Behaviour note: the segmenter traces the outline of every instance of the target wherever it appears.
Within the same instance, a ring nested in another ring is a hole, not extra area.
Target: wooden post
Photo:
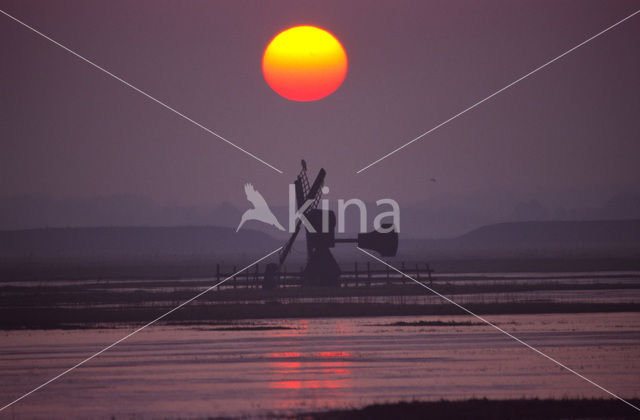
[[[355,262],[354,267],[354,273],[355,287],[358,287],[358,275],[359,277],[358,268],[358,264],[359,263]]]
[[[234,275],[233,280],[233,288],[236,289],[237,287],[237,276]],[[235,274],[237,270],[236,271],[236,267],[234,264],[232,274]]]
[[[371,285],[371,277],[370,262],[367,262],[367,287],[370,287]]]
[[[217,285],[216,290],[218,290],[220,289],[220,285],[219,284],[221,280],[220,281],[221,276],[220,271],[220,264],[216,264],[216,284],[218,284],[218,287]]]
[[[426,267],[427,271],[428,279],[430,286],[432,283],[432,275],[433,271],[428,263],[426,263]]]
[[[258,289],[259,287],[259,264],[256,264],[255,271],[255,279],[254,277],[255,284],[255,288]]]
[[[401,264],[401,270],[404,274],[405,270],[405,264],[403,261]],[[402,285],[405,285],[406,283],[406,278],[403,276],[401,276],[402,280]]]
[[[416,268],[416,279],[419,283],[420,281],[420,272],[419,265],[417,262],[415,266]]]
[[[282,276],[280,280],[280,282],[275,286],[279,288],[280,287],[280,283],[285,284],[284,282],[286,281],[287,277],[287,273],[286,266],[284,266]]]
[[[390,271],[389,267],[385,265],[386,272],[387,286],[390,286]]]

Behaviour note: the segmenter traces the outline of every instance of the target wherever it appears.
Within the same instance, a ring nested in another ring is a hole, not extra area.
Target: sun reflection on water
[[[331,389],[346,388],[351,386],[349,379],[352,373],[349,368],[351,364],[350,358],[353,353],[346,351],[337,351],[309,352],[303,352],[293,351],[268,353],[267,358],[272,359],[268,362],[273,380],[269,381],[268,387],[272,389],[289,389],[293,390],[310,389]]]

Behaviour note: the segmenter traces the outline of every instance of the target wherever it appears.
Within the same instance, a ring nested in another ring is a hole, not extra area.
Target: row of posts
[[[427,280],[430,284],[432,281],[432,275],[434,271],[431,268],[429,264],[424,264],[426,270],[422,271],[420,269],[420,264],[416,263],[415,266],[415,270],[409,273],[404,261],[402,262],[400,271],[410,276],[419,281],[422,280],[421,276],[422,272],[427,274]],[[370,263],[366,262],[366,271],[362,274],[366,273],[366,275],[363,279],[363,284],[370,288],[371,284],[372,274]],[[359,276],[358,263],[355,261],[354,266],[353,278],[355,281],[355,287],[359,287]],[[385,266],[386,281],[389,286],[391,283],[391,278],[390,274],[395,270]],[[410,279],[400,273],[396,272],[397,275],[401,277],[403,286],[407,281],[411,281]],[[349,283],[344,283],[346,287]]]
[[[260,268],[257,263],[254,269],[248,269],[236,275],[225,283],[236,289],[239,287],[239,279],[244,278],[244,288],[260,288],[265,274],[260,272]],[[380,271],[372,272],[370,263],[366,262],[366,270],[360,272],[358,262],[354,262],[354,270],[352,273],[346,272],[342,273],[344,287],[349,287],[349,279],[352,279],[356,287],[363,285],[370,288],[374,273],[380,274]],[[429,264],[424,264],[424,270],[421,270],[420,264],[416,263],[413,270],[409,269],[402,261],[400,271],[409,275],[418,281],[425,280],[423,275],[426,274],[426,280],[431,284],[433,271]],[[387,285],[391,285],[393,272],[395,278],[400,277],[404,286],[410,279],[399,273],[394,271],[388,267],[385,267],[385,279]],[[231,274],[228,275],[221,272],[220,264],[216,264],[216,284],[220,283],[227,277],[237,273],[237,266],[233,266]],[[286,280],[287,276],[286,266],[280,274],[280,278]],[[300,274],[294,277],[302,278],[303,267],[301,267]],[[411,270],[410,274],[407,270]],[[219,284],[216,289],[219,289]]]

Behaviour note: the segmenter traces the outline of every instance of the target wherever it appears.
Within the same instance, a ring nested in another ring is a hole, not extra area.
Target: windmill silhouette
[[[357,238],[335,238],[335,232],[336,218],[334,212],[329,210],[316,209],[322,197],[322,188],[327,173],[322,167],[312,185],[308,182],[306,161],[301,160],[302,169],[294,182],[298,212],[306,204],[304,214],[314,231],[309,231],[306,227],[307,263],[303,271],[302,285],[307,286],[319,286],[340,287],[341,269],[329,250],[337,243],[356,243],[358,247],[373,250],[386,257],[395,256],[398,248],[398,233],[391,224],[382,224],[382,232],[376,231],[358,234]],[[298,219],[293,233],[280,252],[278,263],[267,264],[263,285],[264,289],[272,289],[278,286],[280,269],[288,256],[299,233],[302,228],[302,221]],[[323,221],[327,222],[327,230],[323,231]]]
[[[284,231],[284,227],[280,224],[262,196],[249,182],[244,187],[247,200],[253,204],[253,208],[249,209],[242,215],[241,220],[236,230],[237,233],[239,230],[246,221],[255,220],[274,226],[278,229]]]

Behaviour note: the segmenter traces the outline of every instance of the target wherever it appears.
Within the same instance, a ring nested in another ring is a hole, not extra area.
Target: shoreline
[[[400,418],[404,420],[431,418],[444,418],[451,420],[473,419],[478,420],[551,419],[625,419],[638,418],[640,413],[620,400],[612,399],[524,399],[504,400],[471,399],[458,401],[447,400],[433,401],[418,401],[374,404],[359,408],[310,412],[288,415],[272,415],[267,418],[286,420],[365,419],[377,419]],[[636,406],[640,406],[640,399],[626,400]]]
[[[342,303],[279,303],[274,301],[261,304],[223,304],[186,306],[175,312],[159,323],[167,325],[176,324],[185,325],[215,321],[225,321],[274,318],[283,319],[353,317],[469,315],[451,304],[420,305],[416,304]],[[97,327],[120,326],[145,323],[167,312],[172,307],[156,306],[136,308],[57,308],[53,307],[45,308],[16,307],[0,309],[0,330],[57,329],[84,329]],[[470,310],[479,315],[575,313],[640,312],[640,303],[559,303],[537,302],[516,302],[512,303],[475,303],[464,305]]]

